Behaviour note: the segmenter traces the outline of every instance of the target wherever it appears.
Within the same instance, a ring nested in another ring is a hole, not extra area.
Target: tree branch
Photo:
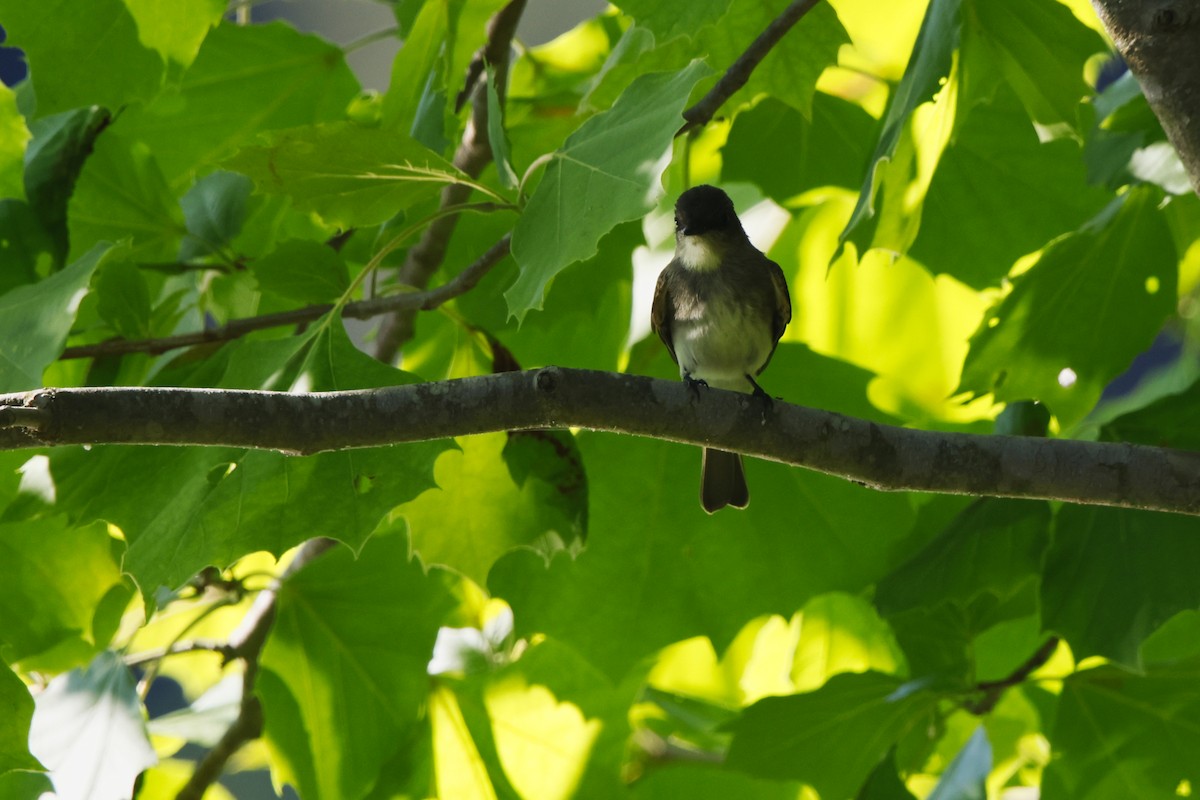
[[[159,338],[139,340],[114,339],[94,344],[65,348],[61,360],[142,353],[159,354],[174,349],[235,339],[255,330],[305,323],[316,319],[333,309],[332,304],[320,304],[289,311],[229,321],[226,325],[210,330]],[[473,288],[486,274],[508,254],[511,236],[507,234],[478,259],[444,284],[431,290],[399,294],[346,304],[342,312],[343,317],[365,319],[402,309],[419,310],[432,310]],[[0,427],[5,427],[4,420],[0,417]]]
[[[176,800],[201,800],[209,787],[219,779],[229,760],[243,746],[262,735],[264,721],[261,704],[254,692],[259,657],[274,619],[278,593],[278,584],[259,594],[240,626],[231,637],[225,651],[245,661],[242,696],[238,716],[215,746],[200,761],[187,782],[176,796]],[[281,583],[333,547],[337,543],[330,539],[311,539],[303,544],[280,577]]]
[[[697,400],[683,383],[623,374],[548,367],[538,370],[368,390],[307,394],[205,389],[123,388],[48,389],[0,397],[0,406],[38,407],[43,413],[40,429],[0,428],[0,449],[82,444],[124,443],[226,446],[277,450],[296,455],[507,430],[583,428],[624,433],[717,448],[836,475],[876,489],[1044,499],[1200,515],[1200,453],[1129,444],[922,431],[896,427],[778,401],[769,407],[750,395],[708,389]]]
[[[746,83],[756,67],[783,37],[820,0],[794,0],[751,44],[746,50],[726,71],[722,77],[702,99],[683,113],[686,123],[675,135],[682,135],[707,124],[722,105]]]
[[[967,710],[979,717],[993,710],[1005,690],[1023,682],[1035,671],[1047,663],[1056,650],[1060,641],[1058,637],[1050,637],[1043,645],[1009,675],[1000,680],[980,682],[976,688],[982,692],[982,696],[966,706]]]
[[[473,89],[471,115],[453,159],[453,165],[472,178],[477,177],[492,159],[492,151],[488,134],[488,109],[486,80],[478,80],[480,72],[468,72],[468,80],[474,75],[475,83],[463,90],[469,92]],[[399,272],[399,283],[423,289],[444,261],[446,250],[458,220],[456,214],[436,218],[425,230],[420,240],[408,252]],[[486,42],[478,59],[495,67],[498,94],[503,102],[510,46],[518,22],[526,4],[526,0],[510,0],[488,23]],[[376,340],[375,357],[386,363],[394,362],[400,349],[414,334],[415,309],[403,309],[384,319]],[[471,192],[470,187],[452,183],[442,190],[440,209],[464,203]]]
[[[132,667],[162,660],[168,656],[188,653],[203,652],[209,652],[219,654],[225,662],[232,660],[236,655],[234,648],[226,643],[210,640],[190,640],[175,643],[169,646],[128,656],[124,660],[126,666]]]
[[[1200,103],[1200,50],[1195,46],[1200,32],[1200,0],[1157,0],[1151,3],[1140,0],[1091,0],[1099,17],[1141,86],[1144,94],[1186,169],[1194,188],[1200,191],[1200,114],[1195,112]]]

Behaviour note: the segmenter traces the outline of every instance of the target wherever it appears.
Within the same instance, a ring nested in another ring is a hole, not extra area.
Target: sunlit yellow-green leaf
[[[492,722],[497,751],[507,776],[521,796],[563,800],[574,796],[574,790],[584,770],[591,746],[600,730],[600,723],[586,718],[575,705],[561,702],[545,687],[524,685],[520,680],[508,680],[489,687],[484,698]]]

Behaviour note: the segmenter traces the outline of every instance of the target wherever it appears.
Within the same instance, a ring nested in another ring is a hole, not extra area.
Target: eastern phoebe
[[[752,245],[743,229],[730,198],[720,189],[701,184],[682,193],[675,206],[675,256],[659,276],[652,308],[652,326],[680,368],[681,378],[694,388],[701,385],[752,393],[770,400],[753,378],[765,369],[791,317],[790,297],[782,269]],[[745,509],[750,499],[740,455],[704,447],[702,464],[701,505],[710,514],[728,505]]]

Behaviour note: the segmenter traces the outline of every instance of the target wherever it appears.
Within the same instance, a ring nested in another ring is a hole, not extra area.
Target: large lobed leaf
[[[799,780],[812,786],[823,797],[852,797],[907,730],[928,723],[939,698],[934,693],[903,683],[900,679],[872,672],[834,676],[821,689],[805,694],[765,698],[746,709],[730,726],[734,735],[726,763],[732,768],[764,777]]]
[[[346,64],[340,49],[314,36],[304,35],[281,23],[250,26],[220,25],[209,34],[178,87],[169,89],[148,104],[127,109],[113,127],[121,133],[148,146],[172,188],[181,189],[195,174],[210,171],[220,160],[232,154],[237,146],[250,143],[261,132],[345,118],[345,108],[358,90],[358,84]]]
[[[600,238],[618,224],[644,215],[650,209],[661,167],[659,163],[682,122],[681,113],[693,86],[709,71],[700,61],[695,61],[678,72],[648,74],[633,82],[611,109],[587,120],[552,156],[539,185],[530,198],[513,232],[512,253],[521,271],[517,281],[505,294],[510,314],[520,319],[531,309],[540,308],[546,284],[564,268],[595,253]]]
[[[935,273],[946,273],[977,289],[999,283],[1019,257],[1034,252],[1065,230],[1073,230],[1102,208],[1111,195],[1101,188],[1087,184],[1079,145],[1065,138],[1041,143],[1033,125],[1011,92],[1002,88],[991,102],[975,106],[958,123],[951,143],[940,159],[923,206],[921,229],[909,253]]]
[[[115,110],[132,101],[150,99],[160,88],[165,66],[162,57],[142,43],[137,24],[126,5],[119,0],[1,0],[0,15],[12,45],[20,46],[27,54],[33,85],[36,91],[38,116],[42,116],[94,104]]]
[[[305,800],[333,800],[363,797],[416,718],[430,687],[426,672],[439,626],[456,605],[450,575],[438,571],[427,575],[418,560],[410,560],[407,543],[402,535],[373,539],[357,562],[348,548],[329,553],[282,585],[273,632],[261,656],[258,688],[267,718],[265,738],[277,758],[277,777],[294,785]]]
[[[489,587],[513,606],[518,634],[543,632],[567,642],[614,680],[620,680],[639,660],[669,643],[706,634],[722,649],[749,620],[765,613],[793,614],[815,595],[835,590],[858,591],[881,576],[889,568],[886,542],[896,542],[907,533],[913,517],[906,501],[896,496],[871,492],[827,476],[749,461],[746,466],[754,501],[744,514],[705,516],[697,500],[699,451],[656,441],[589,435],[578,437],[589,477],[589,548],[575,559],[560,553],[548,565],[536,554],[521,550],[501,558],[489,575]]]
[[[962,0],[930,0],[905,73],[889,100],[875,148],[867,164],[866,173],[855,207],[839,238],[838,255],[846,241],[852,241],[860,254],[866,252],[873,238],[874,226],[868,224],[874,215],[875,194],[879,187],[878,172],[895,154],[903,132],[917,107],[930,100],[949,74],[960,27],[959,11]]]
[[[0,392],[19,391],[42,387],[42,371],[58,357],[62,350],[92,275],[112,249],[108,243],[99,243],[67,268],[38,283],[19,287],[0,297]]]
[[[132,674],[115,652],[103,652],[84,670],[77,669],[57,677],[38,695],[30,735],[30,749],[49,770],[57,798],[64,800],[120,800],[131,797],[135,779],[146,768],[156,763],[157,757],[150,743]]]
[[[1166,222],[1158,208],[1159,194],[1147,186],[1130,191],[1078,231],[1053,242],[1030,269],[1013,280],[1013,290],[989,312],[972,338],[959,389],[979,395],[991,393],[1000,401],[1035,399],[1048,405],[1065,428],[1073,424],[1092,408],[1107,383],[1127,367],[1134,356],[1149,344],[1174,306],[1177,279],[1176,254]]]
[[[459,170],[415,140],[391,130],[367,128],[350,123],[329,123],[279,132],[269,137],[268,144],[245,147],[225,164],[254,178],[261,190],[289,195],[300,208],[316,211],[330,224],[346,228],[378,224],[439,192],[443,186],[465,178]]]
[[[1052,543],[1046,555],[1040,602],[1043,627],[1064,636],[1077,658],[1098,654],[1129,665],[1140,666],[1140,646],[1143,640],[1177,612],[1200,607],[1200,590],[1191,567],[1200,559],[1200,546],[1193,517],[1123,509],[1065,506],[1057,515]]]
[[[5,621],[0,628],[0,640],[6,660],[22,662],[22,668],[57,672],[88,662],[97,651],[106,647],[118,620],[101,605],[111,593],[116,615],[129,597],[123,586],[119,562],[114,556],[114,543],[102,523],[72,528],[60,515],[45,518],[0,524],[0,617]]]
[[[263,451],[240,451],[228,448],[165,448],[111,447],[57,452],[52,458],[52,470],[59,488],[58,504],[82,519],[103,518],[123,529],[128,545],[124,566],[148,596],[160,585],[175,588],[206,565],[227,566],[239,557],[261,549],[278,555],[309,538],[328,535],[359,549],[387,511],[433,485],[433,461],[448,443],[431,442],[399,447],[369,448],[298,457]],[[257,388],[325,390],[374,387],[412,381],[412,376],[379,363],[353,348],[340,324],[331,327],[327,319],[300,338],[261,342],[244,341],[234,344],[222,385],[234,388]]]
[[[1194,660],[1156,667],[1139,676],[1111,665],[1075,673],[1064,682],[1051,738],[1059,755],[1045,771],[1041,796],[1047,800],[1104,800],[1137,796],[1181,796],[1180,787],[1200,784],[1200,764],[1194,756],[1200,746],[1200,731],[1194,722],[1200,710],[1200,696],[1194,691],[1200,672]]]
[[[0,734],[0,777],[11,770],[32,770],[43,767],[29,752],[28,743],[30,724],[34,710],[34,703],[29,690],[13,671],[5,665],[0,671]]]

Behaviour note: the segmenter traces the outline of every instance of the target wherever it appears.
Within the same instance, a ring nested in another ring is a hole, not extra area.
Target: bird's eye
[[[674,221],[676,230],[680,230],[682,226],[679,216],[675,214]]]

